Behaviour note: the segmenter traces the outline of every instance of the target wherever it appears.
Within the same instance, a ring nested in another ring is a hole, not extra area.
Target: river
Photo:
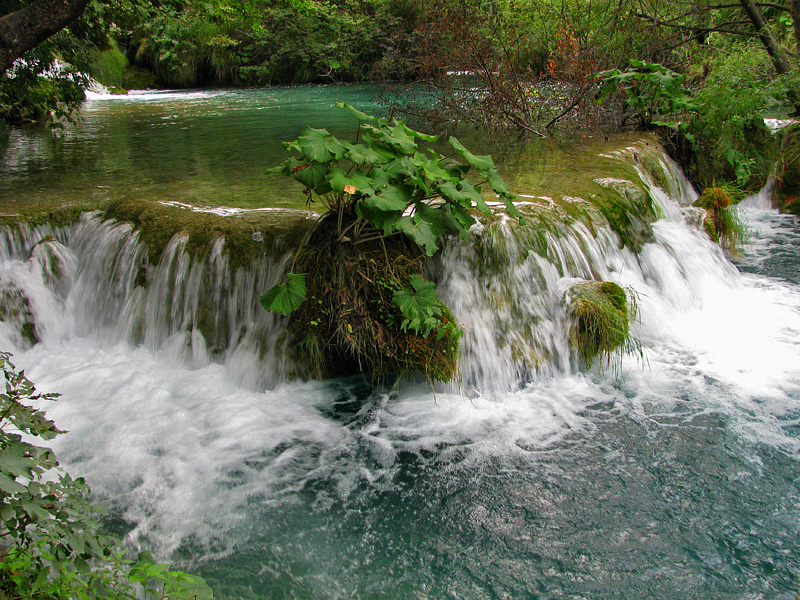
[[[144,254],[130,232],[89,216],[72,228],[7,231],[0,246],[0,275],[27,292],[42,341],[28,348],[6,323],[0,323],[0,341],[40,389],[63,394],[47,414],[69,433],[53,443],[65,469],[86,478],[112,516],[108,524],[133,548],[144,547],[207,579],[219,598],[321,599],[749,599],[793,600],[800,587],[800,227],[795,217],[776,214],[764,197],[748,198],[740,209],[752,235],[734,262],[685,220],[682,208],[696,195],[664,157],[670,179],[662,190],[649,181],[662,211],[651,240],[635,255],[609,231],[593,237],[580,230],[565,232],[548,259],[525,254],[489,274],[479,269],[471,242],[450,242],[439,257],[439,294],[465,329],[461,384],[432,390],[423,383],[406,382],[393,389],[376,388],[361,379],[297,382],[281,376],[280,319],[254,311],[253,304],[281,263],[268,257],[252,273],[271,272],[236,300],[241,322],[256,323],[221,356],[212,357],[186,327],[154,331],[132,344],[136,307],[155,306],[165,290],[127,286]],[[294,138],[305,123],[345,130],[332,101],[340,98],[370,108],[368,88],[303,88],[299,89],[140,94],[126,98],[95,97],[87,105],[83,121],[55,141],[35,130],[11,130],[3,147],[0,206],[111,198],[163,199],[203,205],[262,206],[265,186],[273,206],[301,206],[262,172],[280,157],[278,142]],[[560,285],[574,277],[609,279],[637,290],[641,315],[634,329],[645,356],[625,356],[615,369],[580,371],[570,354]],[[42,281],[33,245],[51,233],[69,273],[61,287]],[[506,161],[506,173],[520,195],[540,195],[549,175],[531,163]],[[552,365],[535,373],[521,371],[510,345],[517,335],[547,347]],[[168,249],[176,260],[163,273],[192,272],[177,238]],[[566,153],[567,172],[592,167]]]

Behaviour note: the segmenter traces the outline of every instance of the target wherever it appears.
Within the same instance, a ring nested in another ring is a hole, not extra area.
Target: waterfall
[[[797,250],[798,227],[755,198],[742,209],[754,239],[736,265],[701,230],[695,190],[664,155],[644,164],[641,147],[618,153],[639,174],[636,182],[606,178],[599,184],[649,195],[659,216],[637,240],[625,239],[584,201],[529,198],[520,206],[529,223],[499,218],[476,225],[469,240],[452,239],[428,267],[439,294],[464,329],[459,382],[432,390],[424,382],[404,381],[392,389],[375,389],[360,379],[295,381],[286,319],[264,311],[257,301],[283,274],[291,254],[283,246],[257,253],[249,265],[234,259],[221,236],[197,251],[179,230],[154,261],[140,231],[92,212],[67,228],[17,226],[0,229],[0,340],[40,389],[64,395],[46,411],[67,434],[52,443],[68,471],[86,477],[132,548],[147,546],[160,557],[184,562],[234,597],[395,598],[578,597],[731,598],[731,588],[777,598],[796,582],[798,505],[800,402],[800,292],[791,263],[784,278],[761,275],[783,237]],[[635,294],[640,312],[632,330],[644,353],[621,358],[616,368],[583,368],[569,342],[570,315],[565,297],[576,281],[611,280]]]
[[[505,218],[474,226],[471,240],[450,240],[435,268],[439,294],[465,329],[461,362],[462,385],[473,391],[507,391],[537,380],[578,371],[575,350],[568,344],[570,324],[564,297],[571,285],[580,280],[609,280],[628,288],[641,305],[642,320],[634,332],[645,341],[664,334],[671,313],[697,301],[706,278],[733,278],[736,272],[720,251],[698,229],[698,210],[688,207],[697,195],[669,159],[658,155],[658,169],[667,189],[661,189],[638,163],[638,151],[632,150],[618,158],[636,163],[642,187],[664,217],[654,224],[652,240],[634,253],[609,226],[575,218],[568,224],[560,206],[529,202],[519,208],[532,217],[526,226]],[[0,235],[0,250],[6,268],[4,288],[28,299],[6,323],[13,345],[24,345],[24,328],[35,326],[35,336],[29,340],[50,344],[70,336],[91,337],[108,346],[121,343],[144,348],[173,364],[199,368],[215,363],[223,364],[235,383],[254,390],[271,388],[290,379],[294,373],[287,347],[286,319],[262,310],[257,299],[281,277],[287,256],[280,253],[259,255],[248,268],[233,268],[222,236],[215,239],[200,254],[187,251],[187,234],[177,232],[154,265],[149,262],[147,248],[130,224],[104,220],[100,213],[85,213],[75,226],[55,231],[47,227],[5,228]],[[610,179],[600,184],[641,193],[631,182]],[[57,281],[47,281],[47,273],[55,265],[66,274]],[[50,263],[44,264],[35,248],[47,248]],[[591,207],[579,197],[569,200],[584,210]],[[21,273],[43,273],[41,278],[23,277]]]
[[[11,347],[25,346],[25,331],[34,332],[34,340],[50,346],[73,336],[90,337],[107,346],[124,343],[132,347],[141,346],[169,362],[199,368],[215,361],[227,364],[234,380],[248,388],[272,387],[286,379],[290,367],[284,347],[285,320],[260,308],[257,298],[277,281],[282,272],[285,256],[261,256],[249,268],[232,269],[221,237],[216,239],[200,256],[192,257],[186,251],[187,236],[180,233],[173,236],[156,265],[148,264],[148,250],[130,224],[104,220],[99,213],[85,213],[78,224],[65,230],[21,226],[2,230],[0,257],[5,267],[1,280],[5,297],[17,297],[15,313],[4,320]]]

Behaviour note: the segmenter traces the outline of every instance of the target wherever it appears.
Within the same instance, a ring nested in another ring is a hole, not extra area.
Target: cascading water
[[[233,269],[221,240],[193,259],[185,251],[186,237],[174,237],[154,267],[132,227],[88,214],[70,229],[7,229],[0,240],[2,293],[21,298],[18,311],[2,323],[3,344],[41,389],[64,394],[47,412],[68,434],[55,442],[66,468],[87,478],[133,546],[144,543],[206,577],[223,598],[791,598],[798,585],[800,377],[800,296],[795,273],[773,273],[768,262],[776,243],[797,238],[797,223],[751,201],[746,211],[757,240],[749,274],[739,272],[691,222],[691,188],[666,161],[667,191],[650,186],[661,213],[649,241],[634,253],[610,229],[582,224],[527,234],[503,220],[476,228],[472,242],[452,241],[437,266],[438,293],[464,327],[461,385],[436,391],[412,382],[378,392],[361,380],[291,382],[282,320],[258,308],[257,297],[280,277],[285,256],[261,257],[248,269]],[[643,360],[626,356],[616,370],[581,372],[570,347],[564,293],[577,278],[610,280],[636,290],[641,316],[633,331],[645,348]],[[34,339],[21,335],[26,322],[35,328]]]

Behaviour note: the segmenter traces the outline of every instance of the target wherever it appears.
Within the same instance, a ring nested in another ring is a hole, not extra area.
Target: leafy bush
[[[63,121],[72,119],[75,112],[85,98],[84,90],[88,82],[85,76],[69,69],[63,69],[56,66],[53,55],[45,44],[29,52],[4,74],[0,75],[0,119],[16,124],[29,121],[46,121],[54,128],[63,127]]]
[[[481,184],[475,185],[466,176],[473,166],[482,175],[493,191],[501,197],[510,215],[521,217],[513,201],[515,197],[500,177],[490,156],[475,156],[451,135],[449,143],[468,164],[453,162],[429,148],[424,152],[420,152],[419,141],[433,143],[439,138],[410,129],[403,121],[390,122],[366,114],[340,102],[336,106],[349,109],[359,122],[357,143],[342,142],[323,129],[306,128],[297,140],[283,144],[286,148],[300,153],[271,170],[293,178],[305,186],[309,202],[319,200],[327,210],[337,214],[337,241],[356,245],[397,234],[405,235],[432,256],[439,248],[439,239],[446,233],[457,233],[467,239],[469,227],[477,222],[470,212],[475,209],[486,215],[492,213],[481,193]],[[287,314],[298,307],[304,296],[279,286],[265,295],[262,303],[269,309]],[[294,289],[299,290],[296,279],[289,279]]]
[[[753,44],[736,44],[716,54],[711,62],[709,74],[696,94],[695,104],[698,112],[688,128],[696,158],[694,178],[706,186],[712,186],[715,180],[735,181],[749,189],[757,189],[765,184],[777,157],[777,147],[764,123],[764,117],[771,113],[777,114],[788,107],[789,90],[798,88],[797,75],[777,76],[773,74],[769,57],[763,49]]]
[[[33,438],[49,440],[63,433],[42,411],[29,404],[55,400],[58,394],[40,394],[22,372],[17,372],[7,352],[0,352],[0,365],[5,381],[5,391],[0,394],[0,537],[4,540],[0,548],[0,599],[39,598],[50,600],[90,600],[101,598],[132,600],[136,598],[184,600],[213,598],[213,594],[202,579],[169,569],[168,565],[156,563],[147,551],[140,553],[136,562],[126,559],[117,540],[100,532],[98,522],[103,511],[92,506],[89,500],[89,489],[84,480],[62,472],[53,450],[27,441]]]
[[[623,113],[630,111],[634,114],[637,126],[642,129],[649,129],[656,125],[668,125],[677,126],[674,119],[694,109],[689,91],[683,84],[686,77],[669,69],[663,65],[630,59],[631,68],[624,71],[616,69],[601,72],[596,76],[601,82],[600,94],[597,101],[602,102],[618,92],[623,95],[622,105]],[[674,120],[666,123],[665,119]]]
[[[355,143],[341,141],[323,129],[306,128],[297,140],[284,145],[298,154],[273,169],[302,183],[309,202],[319,201],[328,211],[296,258],[286,283],[271,288],[260,300],[264,308],[286,314],[298,311],[309,296],[313,302],[293,319],[302,344],[318,356],[318,339],[331,340],[338,358],[357,361],[359,369],[406,371],[420,370],[437,380],[453,377],[460,331],[448,311],[435,295],[434,284],[422,278],[421,254],[434,255],[445,233],[469,237],[468,230],[476,221],[473,212],[492,213],[480,190],[485,183],[502,199],[509,214],[520,217],[512,195],[489,156],[475,156],[452,136],[448,142],[465,163],[456,162],[421,144],[437,142],[437,137],[415,131],[401,121],[388,122],[338,102],[339,108],[348,109],[359,122]],[[475,184],[466,177],[474,167],[484,181]],[[410,334],[428,342],[420,344],[408,339]],[[293,272],[296,265],[311,272]]]

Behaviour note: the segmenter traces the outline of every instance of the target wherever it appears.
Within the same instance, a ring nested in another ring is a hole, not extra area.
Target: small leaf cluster
[[[675,127],[679,125],[674,121],[668,121],[664,119],[674,119],[680,114],[697,110],[693,104],[690,90],[684,86],[685,75],[675,72],[660,64],[630,59],[630,68],[624,71],[614,69],[601,72],[595,76],[602,82],[597,101],[602,102],[620,91],[624,96],[622,106],[624,112],[631,111],[635,114],[639,127],[646,129],[656,125],[665,125]]]
[[[449,322],[442,324],[442,305],[436,293],[434,283],[417,275],[412,275],[408,286],[395,292],[392,299],[394,304],[400,309],[403,319],[401,326],[402,331],[412,330],[423,337],[427,337],[435,331],[437,342],[448,334],[457,341],[462,332],[455,324]]]
[[[491,157],[474,155],[452,136],[449,141],[454,150],[466,163],[459,163],[419,144],[436,142],[438,138],[411,129],[402,121],[389,122],[362,112],[340,101],[337,107],[348,109],[359,122],[357,141],[353,143],[339,140],[326,130],[307,127],[297,140],[283,144],[298,154],[272,170],[290,176],[305,186],[309,200],[318,199],[330,210],[345,214],[352,209],[359,219],[340,225],[340,241],[358,242],[375,234],[375,229],[383,236],[402,233],[418,244],[431,257],[439,248],[439,240],[444,233],[453,232],[467,237],[467,231],[476,221],[469,211],[475,209],[487,215],[491,212],[481,192],[481,185],[486,184],[502,199],[510,216],[521,217],[513,202],[515,197],[499,175]],[[466,176],[474,167],[483,179],[482,184],[473,184]]]
[[[0,395],[0,537],[4,542],[0,550],[0,599],[17,598],[69,599],[88,600],[97,598],[132,599],[136,598],[186,600],[190,598],[213,598],[211,591],[202,579],[171,570],[165,565],[156,563],[148,553],[142,553],[136,562],[127,560],[116,539],[99,533],[98,518],[105,513],[89,502],[90,491],[85,481],[60,471],[57,459],[52,450],[28,441],[37,438],[49,440],[62,433],[42,410],[31,407],[30,402],[54,401],[58,394],[40,394],[23,372],[17,372],[7,352],[0,352],[0,365],[5,381],[5,389]]]

